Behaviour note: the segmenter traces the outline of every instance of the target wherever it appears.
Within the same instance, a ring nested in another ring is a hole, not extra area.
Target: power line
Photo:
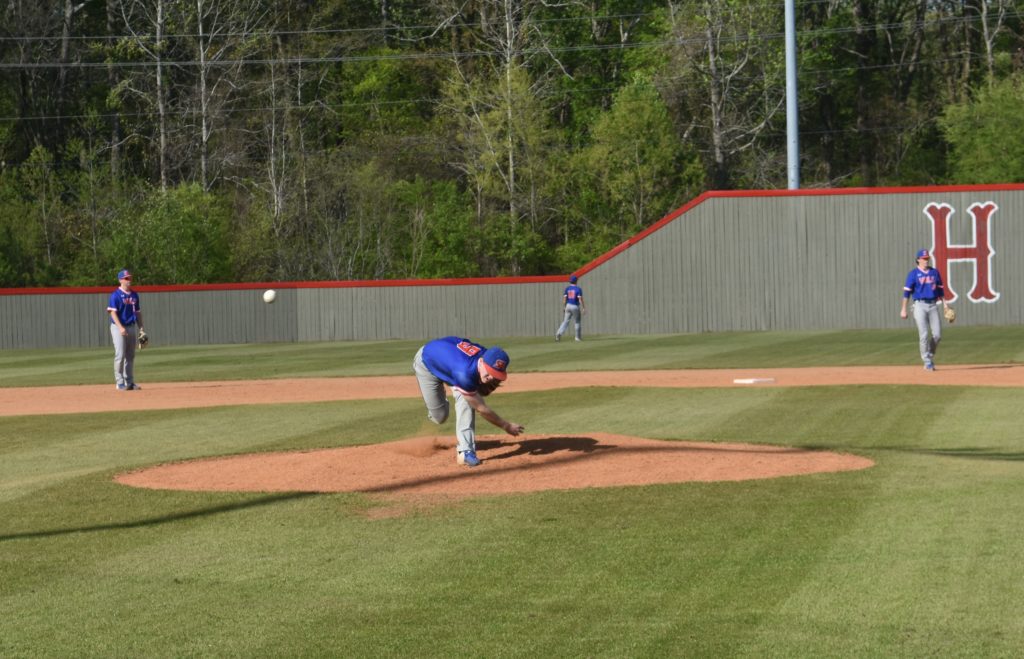
[[[126,62],[112,61],[80,62],[0,62],[0,70],[147,68],[162,66],[180,68],[204,66],[211,67],[335,64],[391,61],[466,59],[471,58],[505,56],[505,50],[482,50],[432,52],[426,51],[379,54],[272,58],[230,59],[210,61],[189,60],[143,61]],[[700,45],[706,42],[704,36],[689,38],[674,38],[657,40],[520,49],[508,51],[514,56],[529,56],[583,52],[693,45]],[[907,22],[802,30],[797,33],[798,39],[804,39],[847,34],[867,29],[881,31],[907,27]],[[765,41],[780,41],[784,36],[782,32],[761,32],[753,35],[741,35],[720,38],[719,43],[735,43]],[[963,17],[949,16],[911,23],[919,27],[980,22],[982,17]],[[1020,12],[1014,12],[1007,17],[1018,18]]]
[[[242,32],[226,32],[217,34],[215,38],[259,37],[270,38],[285,36],[322,36],[352,34],[397,33],[424,30],[437,30],[440,24],[417,25],[388,25],[359,28],[312,28],[301,30],[262,30]],[[74,36],[52,35],[0,36],[0,43],[7,41],[17,42],[58,41],[66,39],[76,41],[118,41],[135,38],[135,34],[83,36]],[[579,21],[613,21],[627,19],[649,18],[656,15],[651,13],[623,14],[537,19],[530,20],[530,25],[538,25]],[[212,35],[193,33],[175,33],[162,35],[164,39],[170,40],[179,39],[210,38]],[[447,26],[467,29],[478,29],[478,24],[452,23]],[[815,0],[824,2],[828,0]]]
[[[318,101],[304,106],[290,104],[273,106],[247,107],[242,108],[221,106],[216,114],[225,115],[249,113],[310,111],[316,109],[337,112],[343,109],[424,105],[437,105],[446,100],[440,97],[422,97],[411,99],[400,99],[365,102],[350,102],[332,105]],[[25,116],[0,116],[0,123],[27,121],[54,121],[125,118],[144,118],[157,116],[156,111],[77,114],[60,114]],[[802,71],[801,75],[809,77],[820,76],[830,77],[834,74],[865,70],[881,71],[908,67],[906,62],[874,65],[825,69],[810,69]],[[556,99],[565,96],[579,96],[591,94],[601,95],[622,90],[622,85],[563,89],[543,94],[543,98]],[[983,53],[970,56],[922,59],[914,62],[914,66],[923,67],[968,61],[984,61],[987,57]],[[164,115],[174,117],[202,116],[200,110],[167,110]],[[766,76],[733,77],[733,81],[750,82],[767,80]],[[658,79],[662,81],[685,80],[688,76],[674,76]]]
[[[415,31],[436,31],[443,21],[437,23],[416,25],[385,25],[355,28],[311,28],[300,30],[261,30],[245,32],[229,32],[219,33],[215,38],[301,36],[317,36],[326,35],[396,33]],[[607,22],[625,20],[652,19],[661,15],[660,13],[648,12],[590,16],[586,15],[548,18],[531,18],[528,25],[543,25],[576,22]],[[97,42],[104,41],[118,41],[135,38],[134,34],[116,35],[20,35],[0,36],[0,43],[7,41],[15,42],[56,41],[64,40]],[[752,2],[747,4],[745,8],[775,8],[782,12],[783,4],[782,0],[769,0],[765,2]],[[193,39],[201,36],[197,33],[186,33],[163,34],[163,39]],[[452,22],[446,26],[476,31],[479,27],[478,23]],[[801,7],[824,4],[828,4],[834,0],[806,0],[800,3]],[[201,35],[209,39],[212,35]]]

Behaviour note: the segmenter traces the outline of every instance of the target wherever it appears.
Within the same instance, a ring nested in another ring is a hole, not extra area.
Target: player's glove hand
[[[138,335],[138,339],[137,344],[139,349],[143,349],[147,347],[149,342],[149,336],[144,330],[140,330]]]
[[[943,314],[946,320],[951,324],[955,322],[956,318],[956,312],[952,307],[948,305],[944,305],[944,309]]]
[[[484,397],[488,396],[492,393],[501,385],[501,380],[493,379],[486,383],[481,383],[477,390],[477,393]]]

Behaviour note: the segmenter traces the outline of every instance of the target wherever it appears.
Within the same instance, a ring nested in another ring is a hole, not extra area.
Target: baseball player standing
[[[945,292],[941,273],[935,268],[929,266],[930,254],[927,249],[921,249],[916,254],[916,267],[908,273],[903,290],[903,296],[900,316],[905,320],[908,316],[908,300],[913,299],[913,316],[918,329],[920,354],[926,371],[934,371],[934,356],[941,338],[941,321],[938,305],[940,299],[945,306]]]
[[[110,319],[110,331],[115,351],[114,364],[114,374],[117,390],[137,390],[141,388],[134,382],[134,361],[139,333],[143,327],[139,296],[132,288],[132,273],[126,269],[120,271],[117,276],[120,286],[110,296],[107,309]]]
[[[492,393],[507,376],[507,369],[510,360],[506,352],[498,346],[487,348],[464,338],[449,336],[430,341],[418,350],[413,361],[413,367],[430,420],[440,425],[448,418],[450,409],[444,385],[449,385],[454,393],[456,413],[457,462],[474,468],[483,462],[476,456],[475,431],[475,415],[478,411],[486,420],[514,437],[523,432],[524,426],[505,420],[486,404],[483,397]]]
[[[569,285],[564,289],[563,300],[564,317],[562,322],[556,332],[555,340],[560,341],[561,336],[568,328],[570,320],[574,321],[575,329],[575,341],[581,341],[581,316],[586,313],[582,290],[577,284],[577,279],[576,275],[572,275],[569,279]]]

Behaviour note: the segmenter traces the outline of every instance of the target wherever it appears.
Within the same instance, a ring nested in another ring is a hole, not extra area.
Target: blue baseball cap
[[[128,269],[123,269],[118,273],[117,278],[119,281],[125,279],[132,280],[132,274]]]
[[[927,249],[920,249],[916,254],[916,259],[930,259],[930,254]]]
[[[569,279],[569,282],[573,284],[577,283],[577,277],[576,275],[572,275]]]
[[[483,354],[481,358],[484,367],[488,374],[500,381],[506,380],[507,376],[507,368],[510,361],[508,354],[500,347],[494,346],[487,349]]]

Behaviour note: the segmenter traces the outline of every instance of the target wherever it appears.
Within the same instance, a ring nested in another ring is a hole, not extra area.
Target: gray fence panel
[[[454,334],[478,337],[553,335],[560,318],[559,311],[563,285],[559,283],[519,283],[511,284],[316,288],[299,290],[300,300],[298,309],[299,341],[373,340],[429,338]]]
[[[995,255],[992,264],[993,288],[1001,295],[994,304],[966,299],[974,279],[974,264],[951,262],[944,276],[960,296],[956,303],[964,324],[1020,324],[1024,271],[1013,255],[1024,253],[1024,195],[1021,191],[943,192],[936,193],[823,195],[819,196],[710,198],[587,274],[580,283],[593,310],[587,330],[594,333],[663,333],[744,330],[801,330],[905,327],[898,315],[904,277],[914,266],[914,250],[932,246],[932,225],[924,211],[931,202],[953,206],[949,243],[965,247],[974,243],[974,225],[967,209],[974,203],[993,201],[999,206],[991,222]]]
[[[264,342],[293,342],[298,340],[295,291],[279,291],[277,301],[272,305],[264,304],[261,291],[247,290],[225,291],[139,292],[145,329],[152,335],[152,345],[249,343]],[[56,294],[0,296],[0,349],[71,347],[97,347],[110,345],[109,320],[106,310],[109,294],[99,293]]]
[[[262,299],[262,290],[215,290],[149,293],[139,292],[145,327],[153,337],[154,345],[293,342],[298,340],[297,321],[297,296],[295,290],[279,290],[274,304],[265,304]]]
[[[64,294],[0,296],[0,349],[27,348],[46,348],[56,346],[96,347],[110,344],[109,317],[105,312],[108,295],[94,293],[70,293]]]

